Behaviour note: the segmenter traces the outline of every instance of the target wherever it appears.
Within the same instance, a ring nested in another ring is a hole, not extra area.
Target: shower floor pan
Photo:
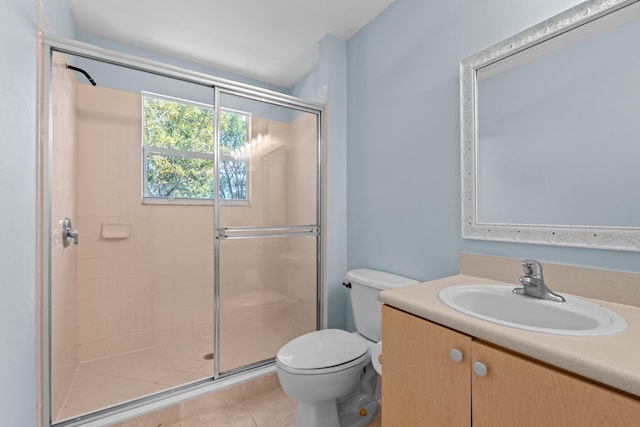
[[[54,414],[54,421],[59,421],[191,382],[213,376],[213,359],[204,358],[213,352],[213,336],[207,336],[182,340],[175,343],[151,347],[146,349],[80,363],[62,408],[58,414]],[[224,371],[273,357],[280,347],[293,338],[307,332],[295,322],[289,319],[268,321],[261,325],[234,331],[220,336],[223,354],[220,369]]]

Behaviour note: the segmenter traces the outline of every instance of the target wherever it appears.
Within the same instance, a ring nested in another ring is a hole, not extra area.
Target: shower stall
[[[45,37],[44,137],[42,162],[43,294],[43,359],[44,415],[53,425],[72,425],[168,395],[183,392],[273,363],[274,355],[286,341],[321,327],[322,106],[316,103],[97,48],[77,42]]]

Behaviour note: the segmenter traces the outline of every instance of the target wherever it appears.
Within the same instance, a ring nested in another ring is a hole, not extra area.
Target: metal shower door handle
[[[68,247],[71,243],[71,239],[73,239],[75,245],[78,245],[78,234],[77,230],[72,228],[71,218],[64,218],[63,223],[63,231],[62,235],[63,239],[63,246]]]

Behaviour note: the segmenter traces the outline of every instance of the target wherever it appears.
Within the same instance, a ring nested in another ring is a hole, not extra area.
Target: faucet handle
[[[542,276],[542,267],[541,263],[537,260],[527,259],[528,260],[523,260],[521,264],[523,268],[525,275],[530,276]]]
[[[71,243],[72,238],[73,239],[73,243],[78,246],[78,234],[77,230],[72,228],[71,219],[65,217],[63,221],[63,230],[62,235],[63,241],[63,245],[66,249]]]

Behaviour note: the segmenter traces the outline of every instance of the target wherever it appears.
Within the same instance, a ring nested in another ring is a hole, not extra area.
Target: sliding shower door
[[[320,326],[320,168],[321,112],[317,104],[159,64],[88,47],[52,41],[45,57],[45,131],[42,175],[43,283],[43,395],[42,416],[46,423],[75,426],[158,398],[213,387],[217,379],[271,362],[282,344]]]
[[[227,91],[220,91],[218,115],[218,192],[216,225],[218,316],[218,356],[216,360],[216,372],[225,373],[272,359],[283,344],[296,337],[318,328],[318,226],[319,114],[298,109],[281,104],[266,102]]]
[[[214,228],[213,219],[214,130],[213,88],[206,86],[56,51],[52,56],[52,107],[50,175],[51,197],[51,416],[55,422],[212,377],[214,290]],[[79,237],[65,246],[64,232],[65,216]],[[97,84],[93,85],[80,71],[66,67],[71,64],[89,74]]]

